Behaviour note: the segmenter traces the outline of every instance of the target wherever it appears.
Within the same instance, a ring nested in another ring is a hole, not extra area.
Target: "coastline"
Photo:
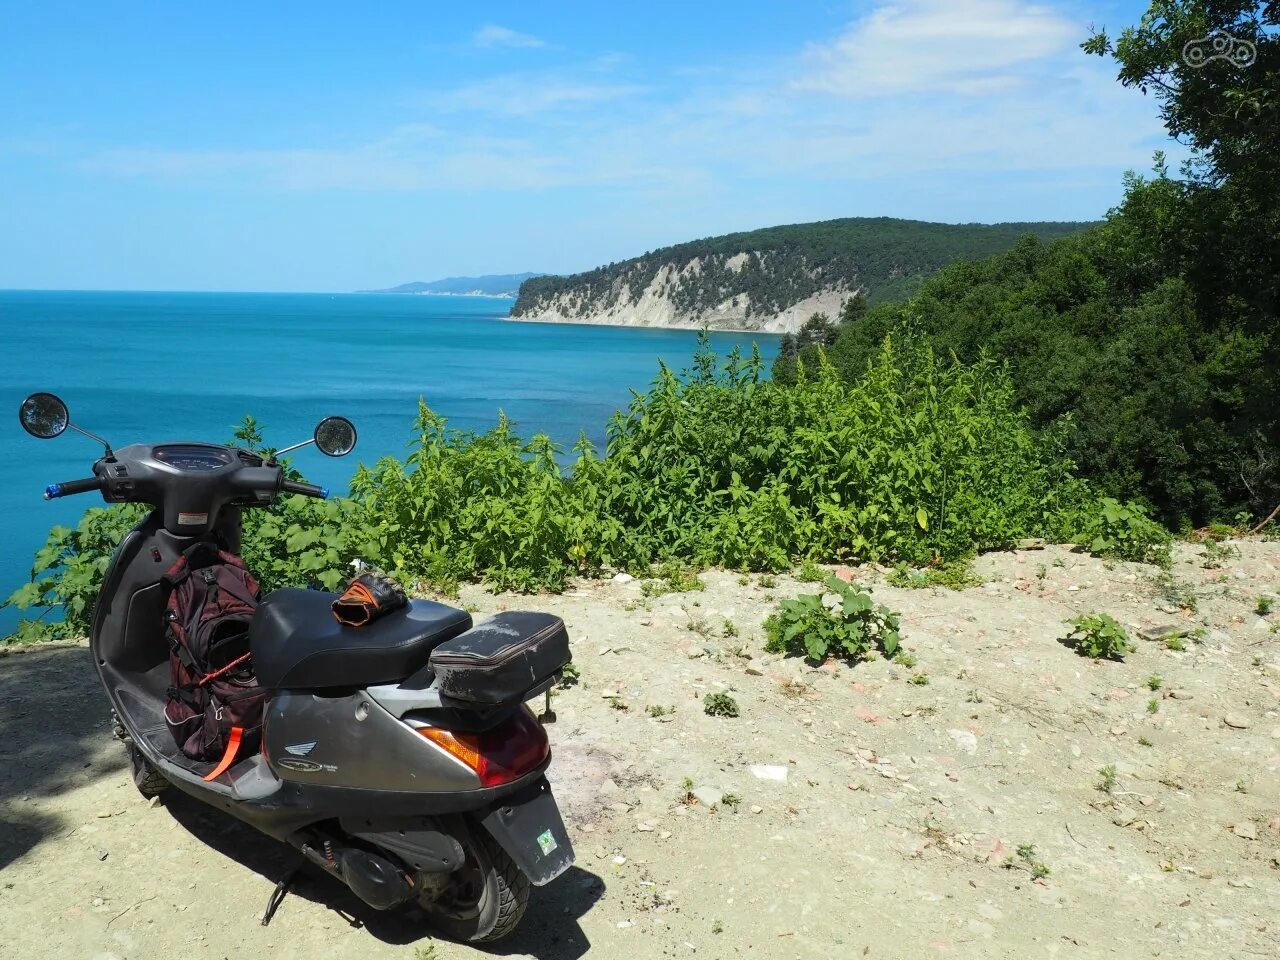
[[[509,315],[501,319],[515,323],[571,325],[578,326],[605,326],[631,329],[700,331],[705,329],[712,333],[725,333],[748,334],[779,338],[784,334],[754,327],[736,326],[714,326],[707,323],[679,323],[643,324],[622,322],[611,320],[571,320],[543,319],[528,317],[518,317]]]
[[[404,291],[382,290],[357,290],[355,294],[376,295],[407,296],[463,297],[516,300],[517,295],[512,293],[457,292],[443,291]]]

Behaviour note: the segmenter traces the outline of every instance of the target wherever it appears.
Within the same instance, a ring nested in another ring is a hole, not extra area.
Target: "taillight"
[[[509,719],[495,727],[481,733],[464,733],[436,727],[417,728],[420,734],[473,770],[485,787],[497,786],[514,781],[534,769],[545,760],[549,752],[549,744],[544,730],[528,710],[522,707]]]

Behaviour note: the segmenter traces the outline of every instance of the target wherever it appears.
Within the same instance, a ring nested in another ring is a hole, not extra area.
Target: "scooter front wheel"
[[[440,930],[451,939],[469,942],[492,942],[509,935],[517,926],[527,907],[530,894],[529,880],[500,845],[483,828],[476,828],[465,843],[466,859],[462,867],[453,875],[450,885],[430,899],[420,900],[420,905]]]

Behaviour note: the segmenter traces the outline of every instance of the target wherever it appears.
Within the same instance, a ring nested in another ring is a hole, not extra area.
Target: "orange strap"
[[[218,765],[207,775],[203,779],[207,782],[215,780],[229,768],[234,761],[242,740],[243,728],[234,725],[231,729],[226,750]]]
[[[201,686],[229,672],[251,658],[251,652],[247,652],[232,661],[222,668],[212,673],[205,676],[197,682],[197,686]]]

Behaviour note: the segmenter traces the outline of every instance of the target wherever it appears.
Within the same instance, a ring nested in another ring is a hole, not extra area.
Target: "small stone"
[[[633,576],[624,572],[620,572],[613,576],[611,582],[618,584],[625,584],[630,583],[634,580]]]
[[[758,805],[753,805],[749,808],[752,814],[760,814],[763,812],[763,808]]]
[[[1016,549],[1021,550],[1043,550],[1046,545],[1045,540],[1041,538],[1025,538],[1016,542]]]
[[[617,855],[612,858],[612,864],[619,866],[623,865],[627,862],[627,858],[621,855]]]
[[[1170,690],[1168,695],[1171,699],[1182,700],[1189,700],[1193,699],[1193,695],[1183,690],[1176,689],[1174,690]]]
[[[1185,624],[1174,622],[1167,622],[1141,628],[1137,633],[1142,639],[1154,642],[1162,641],[1182,634],[1186,632]]]
[[[617,691],[606,687],[601,693],[601,699],[613,699],[619,697],[620,693]]]
[[[651,822],[643,821],[637,824],[636,828],[637,832],[647,833],[648,832],[654,832],[656,829],[656,825]]]
[[[788,770],[785,766],[775,765],[752,765],[749,769],[753,776],[759,779],[780,782],[786,782],[788,774]]]
[[[100,861],[105,861],[109,856],[108,852],[104,849],[99,848],[96,852],[97,859]]]
[[[671,831],[667,830],[663,830],[659,832],[659,839],[664,840],[670,839],[673,835]]]
[[[1224,716],[1223,721],[1227,726],[1236,729],[1246,729],[1250,726],[1247,719],[1238,714],[1231,713]]]
[[[1231,828],[1232,832],[1237,836],[1243,839],[1253,841],[1258,839],[1256,827],[1251,821],[1244,821],[1234,824]]]
[[[629,813],[631,809],[630,805],[624,802],[616,802],[609,805],[609,809],[614,812],[622,814]]]
[[[622,929],[628,928],[634,925],[633,921],[627,920],[622,920],[617,922],[617,928]]]
[[[745,674],[752,676],[761,677],[765,675],[763,669],[755,665],[750,665],[745,668]]]

